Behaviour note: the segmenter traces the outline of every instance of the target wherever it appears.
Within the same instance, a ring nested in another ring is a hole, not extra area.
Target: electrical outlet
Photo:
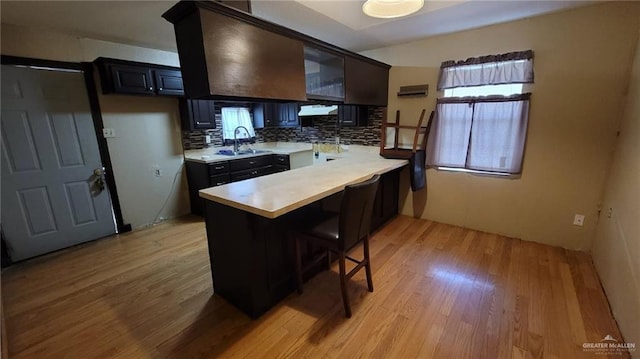
[[[114,138],[115,136],[115,129],[111,128],[103,128],[102,133],[103,131],[103,137],[106,138]]]
[[[205,135],[205,142],[206,144],[210,144],[211,142],[211,136],[209,135]]]
[[[585,216],[581,214],[575,214],[574,221],[573,220],[573,225],[579,226],[583,226],[584,224],[584,222]]]
[[[610,207],[609,209],[608,207],[607,218],[611,218],[612,216],[612,208]]]

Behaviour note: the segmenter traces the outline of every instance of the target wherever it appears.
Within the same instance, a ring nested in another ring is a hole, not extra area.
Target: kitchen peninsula
[[[384,159],[376,153],[355,151],[338,154],[336,160],[200,190],[200,197],[205,199],[206,228],[214,291],[255,319],[295,289],[293,277],[293,249],[286,233],[292,224],[307,218],[320,208],[322,200],[341,192],[346,185],[359,182],[379,173],[382,177],[375,205],[371,229],[375,229],[398,213],[399,170],[406,165],[408,161]],[[311,253],[303,253],[304,259]]]
[[[365,180],[376,174],[382,174],[371,221],[373,230],[398,213],[399,170],[408,163],[403,160],[387,160],[372,152],[349,151],[348,155],[340,154],[330,162],[309,157],[309,165],[295,168],[292,154],[282,155],[252,152],[246,157],[219,158],[216,154],[200,154],[200,159],[191,157],[185,151],[192,212],[205,215],[214,291],[252,317],[259,316],[293,290],[292,246],[287,234],[293,223],[312,217],[315,209],[321,208],[326,199],[341,192],[347,185]],[[257,17],[233,7],[213,1],[180,1],[162,15],[174,25],[186,97],[200,100],[293,103],[328,102],[343,105],[386,107],[388,103],[389,65]],[[299,126],[295,120],[297,116],[279,106],[258,106],[266,111],[255,111],[253,120],[263,117],[264,127],[286,127]],[[314,248],[308,248],[302,259],[313,253]]]

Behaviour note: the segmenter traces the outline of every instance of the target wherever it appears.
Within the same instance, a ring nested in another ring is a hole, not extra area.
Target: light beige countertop
[[[292,170],[200,190],[200,197],[269,218],[274,218],[333,194],[342,191],[346,185],[355,183],[368,179],[374,174],[381,174],[401,167],[407,164],[407,160],[399,160],[385,159],[378,155],[378,147],[356,146],[349,146],[349,151],[333,154],[324,154],[337,159],[333,161],[317,162],[313,165]]]
[[[280,142],[270,142],[266,143],[259,143],[251,144],[250,148],[263,151],[270,151],[265,153],[247,154],[233,156],[216,154],[220,149],[232,150],[234,146],[215,147],[193,150],[185,150],[184,152],[185,160],[189,161],[205,163],[212,163],[220,161],[224,161],[273,154],[280,154],[289,155],[300,152],[308,151],[312,151],[312,145],[308,143]],[[246,149],[247,147],[243,145],[241,149]]]

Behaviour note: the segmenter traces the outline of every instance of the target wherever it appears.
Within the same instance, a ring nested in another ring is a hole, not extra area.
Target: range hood
[[[334,105],[329,106],[325,105],[303,105],[297,116],[319,116],[336,115],[338,111],[338,106]]]

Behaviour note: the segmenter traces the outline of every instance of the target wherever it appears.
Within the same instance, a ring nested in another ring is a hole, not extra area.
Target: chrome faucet
[[[237,126],[234,130],[234,154],[238,154],[239,150],[239,143],[237,137],[240,131],[239,131],[241,128],[244,129],[247,135],[247,138],[250,138],[251,136],[247,128],[243,126]]]

